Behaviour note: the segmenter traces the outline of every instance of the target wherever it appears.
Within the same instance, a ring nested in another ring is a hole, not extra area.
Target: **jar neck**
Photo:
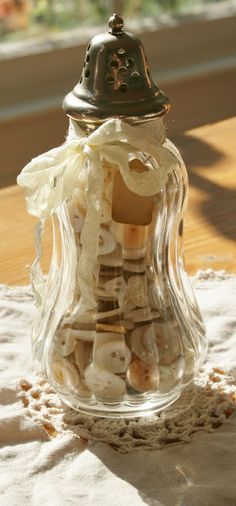
[[[131,125],[138,125],[155,121],[157,119],[164,117],[169,110],[170,107],[165,104],[160,110],[160,111],[138,116],[124,116],[120,115],[108,116],[103,118],[99,118],[95,116],[94,117],[90,116],[80,116],[76,114],[67,114],[67,116],[77,123],[80,127],[91,132],[104,123],[108,120],[113,118],[116,119],[116,118],[128,123]]]
[[[135,127],[142,125],[144,131],[146,135],[150,136],[160,142],[160,134],[159,132],[160,122],[163,123],[163,116],[157,116],[150,118],[146,117],[138,118],[136,122],[134,118],[118,118]],[[109,119],[113,119],[110,117],[103,121],[99,120],[91,122],[89,119],[85,122],[86,121],[79,120],[69,117],[69,128],[68,139],[73,140],[80,137],[80,129],[83,131],[84,135],[88,136],[100,126],[105,123]]]

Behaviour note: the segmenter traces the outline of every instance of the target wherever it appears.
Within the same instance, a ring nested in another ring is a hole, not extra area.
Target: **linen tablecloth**
[[[189,386],[178,401],[162,414],[143,419],[121,420],[105,420],[81,415],[63,406],[60,400],[44,379],[37,375],[30,354],[30,330],[34,309],[30,287],[0,287],[0,337],[1,343],[0,366],[0,437],[1,441],[0,458],[0,506],[111,506],[139,506],[145,504],[153,506],[236,506],[236,276],[210,270],[198,273],[193,280],[196,295],[206,323],[209,340],[209,352],[207,362],[194,384]]]

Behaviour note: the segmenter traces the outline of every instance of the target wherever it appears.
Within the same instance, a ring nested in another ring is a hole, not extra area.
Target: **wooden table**
[[[182,153],[188,167],[190,183],[190,194],[188,210],[185,223],[185,253],[187,270],[191,275],[199,269],[211,268],[218,269],[224,269],[230,272],[236,272],[236,249],[235,245],[236,235],[236,117],[212,125],[208,125],[184,133],[173,139]],[[28,283],[30,267],[34,257],[34,226],[36,220],[27,215],[23,194],[20,188],[13,186],[0,190],[0,201],[1,231],[0,254],[1,261],[0,270],[0,282],[12,285]],[[44,256],[43,265],[48,266],[51,251],[49,234],[48,233],[44,243]]]

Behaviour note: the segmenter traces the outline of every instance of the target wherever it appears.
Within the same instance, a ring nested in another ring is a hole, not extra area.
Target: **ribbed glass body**
[[[104,163],[103,168],[104,181],[99,236],[95,267],[91,277],[96,306],[93,310],[82,313],[78,311],[82,279],[78,267],[82,246],[81,239],[86,216],[89,189],[86,185],[86,177],[79,187],[75,189],[72,199],[61,205],[52,217],[54,233],[53,255],[42,310],[35,324],[33,334],[33,355],[49,381],[66,403],[82,412],[100,416],[118,417],[123,416],[140,416],[163,409],[178,398],[183,388],[193,379],[206,355],[206,338],[201,316],[184,267],[183,244],[183,215],[186,205],[188,189],[188,181],[184,164],[180,163],[176,169],[170,172],[164,189],[149,198],[137,196],[127,189],[115,165]],[[141,152],[129,155],[131,169],[142,172],[145,179],[145,170],[156,170],[156,160]],[[171,143],[166,147],[174,152],[174,147]]]

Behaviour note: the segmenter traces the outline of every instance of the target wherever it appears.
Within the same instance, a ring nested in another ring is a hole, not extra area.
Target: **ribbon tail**
[[[103,173],[102,164],[98,153],[91,152],[88,154],[89,162],[88,185],[86,194],[87,198],[87,211],[81,235],[81,242],[82,248],[77,269],[77,281],[80,293],[80,299],[73,318],[77,318],[85,313],[90,313],[90,317],[92,317],[91,313],[95,311],[97,307],[95,292],[99,266],[97,258],[99,253],[99,236],[101,217],[101,206],[103,183]]]
[[[45,219],[41,219],[38,223],[35,228],[35,243],[36,257],[32,265],[31,270],[31,283],[34,296],[37,308],[41,309],[43,305],[45,290],[45,281],[42,269],[40,264],[42,256],[42,237],[44,230],[45,223]]]

